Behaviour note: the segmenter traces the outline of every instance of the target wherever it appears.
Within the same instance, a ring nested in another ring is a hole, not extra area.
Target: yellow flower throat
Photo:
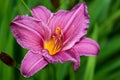
[[[44,49],[47,49],[48,50],[50,55],[54,55],[59,52],[62,48],[63,45],[62,40],[63,31],[59,28],[61,27],[57,27],[55,31],[55,34],[51,36],[50,40],[46,41],[44,41]]]

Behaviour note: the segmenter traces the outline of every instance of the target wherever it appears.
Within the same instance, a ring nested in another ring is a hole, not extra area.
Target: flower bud
[[[0,60],[4,63],[9,66],[15,66],[16,64],[15,60],[10,57],[9,55],[3,52],[0,52]]]
[[[51,2],[53,6],[53,7],[57,9],[60,5],[60,0],[51,0]]]

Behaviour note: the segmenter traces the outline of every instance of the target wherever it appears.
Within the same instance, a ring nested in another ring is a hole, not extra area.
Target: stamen
[[[55,34],[53,35],[52,36],[50,40],[48,41],[44,41],[44,49],[47,49],[49,51],[50,55],[54,55],[59,52],[62,48],[63,44],[62,41],[63,31],[59,28],[61,27],[56,27]]]
[[[57,27],[55,31],[56,34],[60,34],[61,30],[60,27]]]

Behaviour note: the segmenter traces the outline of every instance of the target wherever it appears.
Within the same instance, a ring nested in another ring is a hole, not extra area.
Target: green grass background
[[[99,53],[98,57],[88,57],[82,56],[81,59],[81,64],[80,68],[76,71],[73,71],[72,66],[72,64],[68,62],[69,63],[60,64],[62,63],[51,64],[37,73],[32,77],[28,78],[24,78],[20,73],[19,69],[12,67],[10,67],[5,64],[1,61],[0,62],[0,80],[120,80],[120,0],[23,0],[0,0],[0,51],[6,52],[7,53],[14,59],[15,59],[18,64],[20,64],[23,58],[27,51],[18,45],[16,41],[11,33],[10,29],[10,25],[11,21],[16,17],[14,16],[21,15],[30,14],[29,9],[34,7],[38,5],[43,5],[49,9],[53,12],[55,12],[60,9],[63,9],[68,10],[78,3],[84,1],[88,6],[88,8],[90,16],[90,23],[89,30],[87,35],[97,41],[100,45],[101,49]]]

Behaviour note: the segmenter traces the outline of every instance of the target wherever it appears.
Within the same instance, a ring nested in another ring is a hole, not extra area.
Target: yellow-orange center
[[[59,52],[62,48],[62,44],[63,46],[62,41],[62,37],[63,33],[61,29],[59,28],[61,27],[57,27],[55,31],[55,34],[51,36],[50,40],[45,40],[44,43],[44,49],[47,49],[48,50],[50,55],[54,55]]]

